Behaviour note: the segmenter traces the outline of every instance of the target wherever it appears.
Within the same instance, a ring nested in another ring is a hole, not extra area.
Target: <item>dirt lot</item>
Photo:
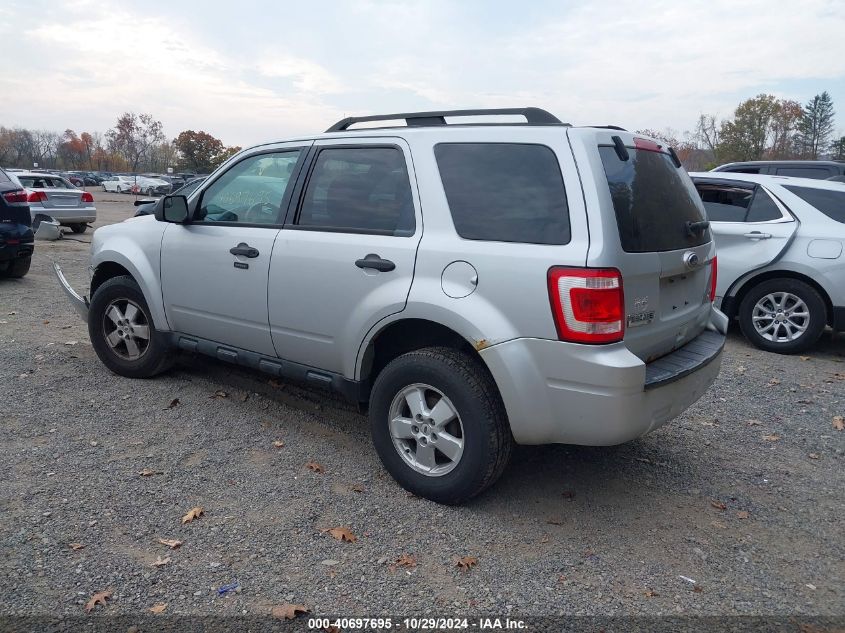
[[[303,603],[320,615],[588,614],[845,615],[845,548],[841,534],[845,502],[844,433],[833,429],[832,417],[845,414],[845,339],[827,333],[808,357],[783,357],[754,350],[736,333],[731,334],[720,378],[707,395],[681,418],[643,439],[616,448],[521,447],[499,485],[469,505],[452,509],[409,496],[384,473],[371,447],[365,419],[350,406],[317,391],[270,381],[265,376],[202,358],[184,357],[172,372],[151,381],[133,381],[110,374],[95,357],[84,325],[74,314],[48,269],[51,258],[59,261],[76,287],[87,291],[87,244],[66,241],[38,244],[31,273],[22,280],[0,281],[0,512],[0,555],[7,580],[0,595],[0,614],[80,614],[93,593],[111,588],[113,598],[97,613],[138,615],[157,603],[167,603],[166,614],[265,614],[274,604]],[[95,192],[102,224],[130,216],[130,197]],[[358,540],[343,543],[321,529],[347,526]],[[180,518],[197,505],[206,511],[200,519],[183,525]],[[463,572],[454,562],[460,556],[477,556],[478,564]],[[185,542],[173,551],[157,541],[161,538]],[[416,559],[413,567],[395,563],[405,553]],[[305,468],[312,459],[326,468],[323,474]],[[237,581],[239,588],[221,596],[217,589]]]

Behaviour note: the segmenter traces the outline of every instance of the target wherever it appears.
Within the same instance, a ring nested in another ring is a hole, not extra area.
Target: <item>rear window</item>
[[[699,222],[706,219],[704,208],[696,189],[681,168],[676,167],[668,153],[628,148],[629,160],[621,161],[613,146],[600,146],[599,151],[603,164],[616,216],[622,248],[627,252],[669,251],[698,246],[709,242],[711,238],[709,229],[690,233],[687,227],[689,222]]]
[[[845,190],[841,191],[837,191],[805,187],[789,186],[784,186],[785,189],[793,193],[818,210],[835,221],[845,224]]]
[[[19,179],[22,185],[23,186],[29,188],[61,188],[65,189],[73,187],[68,182],[61,178],[53,176],[20,176]]]
[[[570,242],[570,227],[566,195],[557,157],[551,149],[543,145],[502,143],[442,143],[435,146],[435,155],[453,221],[458,235],[465,239],[508,242],[561,245]]]

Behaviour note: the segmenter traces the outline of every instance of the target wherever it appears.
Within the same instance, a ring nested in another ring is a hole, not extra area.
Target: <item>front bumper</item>
[[[513,436],[519,444],[561,443],[587,445],[615,445],[634,439],[656,429],[680,414],[700,398],[715,380],[719,372],[727,322],[725,316],[714,310],[713,326],[684,347],[647,365],[620,343],[603,346],[589,346],[542,339],[517,339],[487,348],[480,352],[498,385],[507,411]]]
[[[54,262],[53,269],[59,283],[70,300],[73,307],[83,320],[87,323],[88,318],[89,302],[87,298],[79,295],[71,286],[64,276],[59,265]]]

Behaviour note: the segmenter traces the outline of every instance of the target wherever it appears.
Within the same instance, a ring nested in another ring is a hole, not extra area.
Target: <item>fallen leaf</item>
[[[106,601],[112,598],[113,592],[110,588],[104,591],[94,593],[90,600],[85,605],[85,611],[90,612],[95,609],[96,605],[99,604],[106,606]]]
[[[197,519],[204,514],[204,507],[198,506],[191,509],[187,514],[182,517],[181,522],[183,524],[189,523]]]
[[[282,383],[274,379],[269,379],[268,383],[269,385],[277,388],[282,387]]]
[[[750,515],[748,511],[737,511],[736,515],[738,519],[748,519]]]
[[[229,396],[228,392],[221,390],[217,390],[208,398],[213,399],[219,399],[228,398]]]
[[[782,437],[777,434],[774,433],[772,434],[762,436],[762,439],[766,441],[775,442],[780,440],[781,438]]]
[[[70,543],[69,546],[73,551],[84,549],[85,545],[81,543]]]
[[[165,410],[172,409],[179,405],[181,403],[180,402],[179,398],[174,398],[165,409]]]
[[[361,493],[365,491],[365,488],[360,484],[353,484],[350,488],[351,491]]]
[[[239,397],[240,402],[245,402],[249,399],[250,395],[249,392],[245,392],[242,396]]]
[[[416,567],[417,563],[415,557],[409,554],[402,554],[395,562],[397,566],[409,567],[411,568]]]
[[[650,589],[645,592],[644,593],[645,597],[649,598],[658,597],[659,595],[658,593],[653,590]]]
[[[316,473],[324,473],[325,471],[324,467],[320,464],[314,461],[308,461],[305,466],[310,470]]]
[[[159,474],[163,474],[163,472],[161,471],[154,471],[148,468],[145,468],[138,473],[141,477],[146,477],[155,475]]]
[[[322,529],[321,533],[329,533],[333,537],[338,540],[352,543],[357,541],[357,538],[348,527],[339,526],[338,527]]]
[[[711,506],[719,510],[725,510],[727,506],[723,502],[716,500],[711,499],[710,502]]]
[[[282,605],[273,607],[271,610],[271,614],[274,618],[292,620],[299,616],[310,612],[310,609],[303,605],[288,604],[287,603]]]
[[[834,416],[832,420],[832,425],[835,430],[840,431],[845,430],[845,417],[841,416]]]
[[[703,590],[701,585],[696,584],[696,585],[693,586],[692,591],[696,593],[701,593]]]
[[[70,340],[63,343],[67,346],[73,346],[77,344],[79,342],[75,340]]]
[[[754,419],[751,419],[747,420],[746,424],[750,426],[762,426],[763,422],[759,420]]]
[[[776,378],[772,378],[769,382],[768,384],[773,386],[781,384],[781,382],[780,380]]]
[[[176,549],[182,545],[183,541],[175,539],[167,539],[159,538],[158,543],[165,545],[171,549]]]
[[[808,456],[809,459],[817,460],[820,459],[820,455],[816,453],[809,453]]]
[[[160,614],[165,611],[166,607],[167,607],[167,603],[158,603],[148,609],[148,611],[154,614]]]
[[[159,555],[156,560],[152,563],[152,566],[157,567],[162,567],[166,565],[171,562],[171,558],[169,556],[163,559]]]
[[[456,566],[463,571],[467,571],[478,563],[478,558],[471,556],[464,556],[456,559]]]
[[[273,446],[276,448],[280,448],[285,447],[285,442],[281,440],[275,440],[277,441],[273,441]]]
[[[44,319],[43,324],[45,324],[45,325],[50,323],[50,321],[49,320],[45,320]]]

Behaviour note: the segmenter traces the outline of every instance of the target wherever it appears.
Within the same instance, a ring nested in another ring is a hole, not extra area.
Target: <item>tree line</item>
[[[834,104],[827,91],[813,97],[803,106],[797,101],[779,98],[770,94],[761,94],[741,102],[734,111],[733,117],[721,121],[713,114],[700,114],[693,131],[684,133],[681,139],[675,131],[668,129],[662,132],[645,129],[636,132],[657,138],[675,148],[681,160],[690,171],[708,169],[723,163],[754,160],[815,159],[845,160],[845,136],[834,138]]]
[[[203,131],[185,130],[173,139],[168,139],[163,132],[162,123],[149,114],[127,112],[118,117],[115,126],[105,132],[82,132],[78,134],[70,128],[62,132],[0,127],[0,166],[30,168],[37,164],[39,168],[123,172],[147,172],[164,173],[168,167],[198,173],[208,173],[242,148],[235,146],[226,147],[222,141]]]

